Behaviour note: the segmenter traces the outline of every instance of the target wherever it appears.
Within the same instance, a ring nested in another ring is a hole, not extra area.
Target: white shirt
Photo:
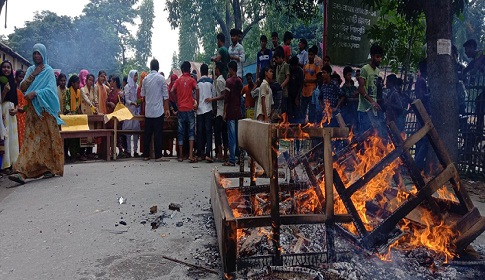
[[[243,64],[245,61],[245,56],[244,47],[239,43],[238,43],[233,47],[232,43],[229,47],[228,50],[229,55],[231,56],[235,56],[239,57],[239,61],[235,60],[237,64],[237,76],[241,78],[243,78]]]
[[[216,80],[215,90],[216,94],[216,98],[217,97],[221,96],[226,87],[226,82],[222,74]],[[222,100],[217,100],[217,116],[223,116],[224,108],[224,99],[220,99]]]
[[[212,79],[206,76],[202,76],[197,83],[197,88],[199,89],[199,93],[198,108],[196,113],[197,115],[201,115],[206,113],[212,111],[212,102],[205,102],[206,97],[207,98],[211,98],[215,96],[215,88]]]
[[[167,85],[164,77],[156,71],[152,70],[145,78],[142,85],[141,96],[145,97],[145,101],[146,105],[145,110],[145,117],[150,118],[157,118],[163,115],[164,113],[163,101],[169,98],[168,94]]]

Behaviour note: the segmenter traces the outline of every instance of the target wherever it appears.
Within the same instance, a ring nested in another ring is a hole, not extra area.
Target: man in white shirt
[[[208,64],[201,64],[200,70],[202,77],[197,81],[198,97],[198,107],[196,112],[197,116],[196,122],[197,126],[197,140],[199,161],[204,159],[209,163],[214,162],[211,156],[212,146],[212,102],[205,101],[211,98],[215,97],[215,90],[213,80],[208,77]]]
[[[222,74],[223,65],[221,62],[217,62],[215,66],[214,73],[217,78],[216,79],[214,89],[215,87],[215,96],[212,98],[208,98],[204,101],[208,102],[212,102],[216,101],[217,105],[215,109],[215,113],[216,117],[214,121],[214,133],[215,143],[217,151],[217,160],[222,162],[226,160],[227,156],[228,148],[228,142],[227,127],[225,122],[223,118],[224,108],[224,101],[226,85],[226,82]]]
[[[242,80],[243,76],[243,64],[245,61],[245,56],[244,47],[238,42],[239,34],[243,34],[242,33],[239,29],[232,29],[230,30],[231,40],[231,44],[228,49],[229,56],[231,61],[236,61],[237,65],[238,65],[237,76],[241,78]]]
[[[146,104],[145,111],[144,147],[143,160],[148,161],[150,158],[150,143],[153,134],[154,140],[154,145],[155,161],[168,161],[168,159],[162,158],[162,138],[164,119],[170,116],[167,85],[164,77],[158,73],[159,68],[159,64],[158,60],[154,59],[150,63],[151,72],[144,79],[141,91],[141,95],[144,99]]]

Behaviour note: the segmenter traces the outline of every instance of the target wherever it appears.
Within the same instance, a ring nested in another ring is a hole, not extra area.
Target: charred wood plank
[[[485,217],[480,217],[480,219],[470,228],[466,231],[464,232],[460,232],[459,236],[455,242],[456,250],[458,253],[464,250],[468,245],[485,231]]]
[[[324,154],[325,194],[326,201],[325,202],[325,214],[327,215],[327,219],[325,223],[326,227],[327,247],[327,257],[329,262],[336,262],[335,246],[334,241],[335,231],[334,208],[333,178],[333,172],[332,149],[331,136],[330,131],[325,130],[324,133]],[[319,185],[315,187],[319,189]]]
[[[318,179],[316,177],[313,173],[313,171],[306,157],[304,157],[301,161],[305,171],[306,172],[311,184],[314,188],[316,193],[319,200],[319,204],[317,207],[321,210],[324,204],[325,198],[320,188]]]
[[[337,171],[338,170],[333,169],[333,173],[334,185],[348,212],[351,216],[353,220],[355,226],[361,237],[365,237],[368,233],[350,197],[349,196],[345,196],[345,187]]]
[[[455,175],[457,171],[453,164],[451,164],[433,179],[421,190],[414,196],[410,196],[407,202],[404,203],[395,210],[391,215],[375,228],[366,236],[362,239],[362,246],[367,249],[374,247],[377,244],[385,243],[389,233],[393,231],[398,222],[402,219],[418,206],[421,202],[427,198],[428,192],[434,193],[446,182]]]
[[[271,225],[273,234],[272,240],[273,242],[274,256],[273,265],[282,265],[281,253],[280,248],[280,225],[281,225],[279,208],[280,208],[279,202],[280,202],[279,194],[280,192],[278,178],[278,164],[277,160],[278,156],[277,152],[279,148],[277,137],[277,129],[271,129],[271,168],[270,189],[271,213],[271,217],[272,221]]]
[[[432,147],[440,163],[444,168],[450,164],[452,164],[451,158],[448,155],[446,147],[440,138],[438,133],[436,129],[432,125],[432,128],[427,135],[430,141]],[[474,205],[465,189],[461,187],[460,182],[459,176],[457,175],[450,180],[456,195],[461,204],[469,211],[473,209]],[[431,123],[431,119],[427,113],[421,101],[417,100],[411,104],[414,111],[419,122],[423,125],[426,123]]]
[[[351,196],[358,190],[368,183],[378,174],[384,170],[384,168],[391,164],[395,160],[399,157],[404,150],[402,147],[398,147],[388,154],[379,162],[345,190],[345,196]]]
[[[415,135],[421,136],[420,138],[416,137],[411,138],[405,141],[403,140],[397,127],[394,122],[391,122],[389,126],[389,130],[392,140],[396,146],[404,146],[404,150],[400,157],[403,162],[408,169],[410,173],[410,175],[418,190],[422,190],[426,184],[417,165],[415,164],[414,160],[409,152],[410,147],[415,144],[414,141],[418,142],[421,138],[426,136],[425,131],[429,131],[429,126],[425,126],[419,131],[425,135],[423,136],[416,134]],[[426,196],[427,194],[427,201],[435,217],[438,217],[438,220],[442,220],[441,211],[439,207],[432,197],[433,193],[428,190]]]
[[[281,225],[315,224],[321,224],[325,223],[326,219],[326,214],[292,214],[290,215],[281,215],[280,218]],[[271,216],[253,216],[251,217],[242,217],[236,218],[236,227],[239,229],[246,228],[250,228],[271,226]],[[348,223],[352,221],[352,217],[347,214],[337,214],[334,218],[336,223]]]

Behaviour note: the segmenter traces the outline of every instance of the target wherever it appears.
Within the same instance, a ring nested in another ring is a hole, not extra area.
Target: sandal
[[[178,160],[177,158],[178,162],[183,162],[183,158],[178,158]]]
[[[198,162],[196,158],[189,158],[189,163],[197,163]]]
[[[235,163],[227,162],[225,162],[221,165],[224,166],[230,166],[234,167],[235,165]]]
[[[25,185],[25,180],[21,174],[16,174],[12,175],[9,175],[8,178],[12,181],[16,182],[23,185],[24,183]]]
[[[207,163],[213,163],[213,159],[209,157],[206,157],[205,159]]]

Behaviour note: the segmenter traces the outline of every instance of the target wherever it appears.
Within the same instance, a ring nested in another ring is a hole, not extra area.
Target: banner
[[[361,65],[368,62],[370,46],[370,42],[366,34],[372,25],[376,23],[378,18],[378,13],[363,6],[360,0],[329,0],[327,9],[327,35],[327,55],[330,56],[332,65]]]

